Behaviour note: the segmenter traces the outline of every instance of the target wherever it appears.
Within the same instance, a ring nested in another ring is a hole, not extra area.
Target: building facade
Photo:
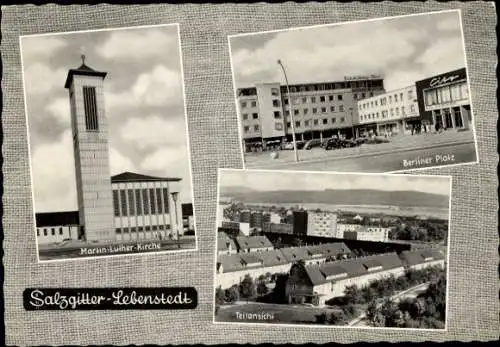
[[[184,234],[182,219],[182,208],[180,202],[174,200],[174,194],[178,193],[179,178],[165,178],[148,176],[125,172],[111,178],[113,197],[114,221],[116,239],[121,240],[177,239],[177,237]]]
[[[423,118],[436,129],[469,129],[472,122],[471,109],[471,103],[469,93],[467,72],[465,68],[462,68],[422,80],[416,82],[416,88],[419,110]]]
[[[395,90],[362,100],[358,101],[357,105],[358,111],[358,120],[359,130],[361,134],[373,133],[379,135],[383,135],[408,134],[416,124],[420,122],[420,115],[418,107],[416,87],[414,85]]]
[[[79,211],[71,211],[69,212],[58,212],[36,213],[36,221],[37,241],[39,245],[65,242],[63,241],[77,240],[82,238],[81,229],[79,221]]]
[[[328,237],[335,238],[337,234],[337,214],[331,212],[325,211],[317,211],[319,212],[312,211],[308,211],[308,218],[307,235],[310,236]]]
[[[242,88],[237,91],[237,101],[242,137],[247,151],[251,149],[251,145],[258,144],[263,147],[272,142],[292,141],[292,130],[294,129],[298,140],[319,139],[328,138],[334,135],[349,137],[354,137],[354,127],[357,117],[357,100],[380,94],[385,92],[382,76],[365,76],[345,77],[344,81],[300,84],[289,85],[290,95],[288,95],[287,86],[276,83],[259,84],[249,88]],[[294,123],[292,128],[292,115]]]

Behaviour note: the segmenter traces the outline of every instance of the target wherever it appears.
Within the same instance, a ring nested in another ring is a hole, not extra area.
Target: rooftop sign
[[[372,74],[373,75],[367,75],[349,76],[344,76],[344,81],[353,81],[366,80],[380,79],[384,78],[380,75],[376,75]]]

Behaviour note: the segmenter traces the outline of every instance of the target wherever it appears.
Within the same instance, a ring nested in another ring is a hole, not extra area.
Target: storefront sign
[[[454,75],[450,76],[447,76],[432,78],[429,84],[430,87],[433,87],[445,84],[450,83],[460,78],[460,76],[458,75]]]

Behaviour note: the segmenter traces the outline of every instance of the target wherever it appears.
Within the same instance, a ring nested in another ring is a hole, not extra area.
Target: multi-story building
[[[292,235],[293,233],[293,226],[292,224],[282,223],[264,223],[264,226],[263,231],[266,232],[283,234]]]
[[[237,93],[238,111],[243,141],[249,150],[251,144],[257,143],[265,147],[268,142],[283,141],[291,141],[293,129],[298,140],[306,140],[314,138],[326,138],[336,135],[350,137],[354,136],[354,127],[357,116],[357,100],[380,94],[385,92],[382,76],[367,76],[345,77],[344,81],[300,84],[289,85],[290,96],[288,93],[287,86],[276,83],[258,84],[252,87],[239,89]],[[294,123],[292,128],[292,117]]]
[[[362,100],[358,101],[357,105],[358,109],[358,121],[360,133],[365,133],[372,132],[378,135],[387,134],[409,133],[414,126],[420,122],[420,114],[418,108],[416,89],[415,85],[395,90]]]
[[[434,128],[444,129],[458,128],[469,129],[471,122],[472,124],[471,107],[466,68],[462,68],[422,80],[416,82],[416,90],[419,109],[423,119],[434,126]]]
[[[331,212],[325,211],[308,211],[308,215],[307,234],[309,236],[328,237],[335,238],[337,233],[337,214]]]
[[[239,217],[239,221],[242,223],[250,223],[251,221],[251,212],[248,210],[244,210],[240,212]]]
[[[336,234],[335,238],[344,238],[344,236],[346,232],[356,232],[362,229],[362,225],[360,224],[353,224],[337,223]]]
[[[293,211],[291,215],[289,215],[293,225],[293,234],[299,236],[306,236],[307,234],[308,220],[308,212],[306,211]]]

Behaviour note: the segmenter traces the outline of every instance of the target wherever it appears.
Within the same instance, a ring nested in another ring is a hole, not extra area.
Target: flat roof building
[[[314,138],[322,139],[337,135],[350,137],[354,136],[353,126],[357,117],[356,101],[385,92],[382,76],[370,76],[345,77],[344,81],[309,83],[290,85],[290,95],[288,95],[287,86],[276,83],[268,83],[258,84],[252,87],[238,89],[237,94],[238,113],[240,120],[242,137],[245,145],[259,144],[265,147],[270,142],[292,141],[292,115],[294,120],[294,128],[298,140],[306,140]],[[247,146],[247,151],[251,147]]]

